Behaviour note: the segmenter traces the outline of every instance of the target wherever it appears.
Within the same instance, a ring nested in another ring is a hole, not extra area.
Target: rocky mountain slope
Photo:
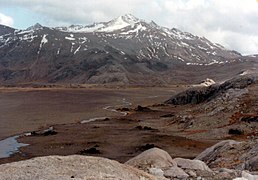
[[[69,27],[58,27],[54,28],[46,27],[37,24],[25,30],[19,30],[0,25],[0,83],[25,83],[32,82],[55,83],[102,83],[143,84],[147,83],[152,84],[165,84],[192,81],[200,81],[203,76],[208,74],[214,78],[220,79],[237,74],[244,70],[249,69],[253,66],[253,61],[257,61],[257,56],[242,56],[239,52],[228,50],[218,44],[213,43],[203,37],[199,37],[186,32],[183,32],[175,28],[171,29],[159,26],[153,22],[148,23],[131,15],[124,15],[108,22],[100,23],[95,23],[89,26],[73,25]],[[185,78],[188,74],[191,80]],[[232,67],[231,71],[227,70]]]

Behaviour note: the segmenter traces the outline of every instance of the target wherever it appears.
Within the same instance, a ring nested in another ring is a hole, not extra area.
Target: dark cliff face
[[[0,36],[12,33],[16,30],[12,28],[7,26],[3,25],[0,24]]]
[[[249,75],[251,76],[242,76],[236,77],[225,82],[221,84],[216,84],[206,87],[200,87],[187,90],[180,93],[172,97],[164,103],[168,104],[179,105],[194,104],[198,104],[203,102],[208,101],[226,92],[230,89],[242,89],[254,83],[257,83],[257,76],[253,76]]]
[[[242,63],[249,62],[258,58],[244,57],[234,51],[227,50],[221,46],[213,43],[204,38],[199,37],[176,29],[170,29],[140,20],[130,15],[126,15],[105,23],[96,23],[90,26],[76,26],[53,28],[44,27],[37,24],[25,30],[17,30],[4,26],[0,26],[0,83],[39,82],[62,83],[120,83],[124,84],[133,83],[139,84],[146,83],[153,84],[153,82],[163,84],[174,82],[176,77],[179,82],[185,82],[183,71],[195,75],[190,77],[190,81],[195,77],[199,80],[197,76],[200,71],[204,70],[204,74],[214,66],[211,73],[217,74],[217,72],[224,71],[222,65],[226,66],[233,63]],[[232,70],[232,74],[237,74],[242,68]]]

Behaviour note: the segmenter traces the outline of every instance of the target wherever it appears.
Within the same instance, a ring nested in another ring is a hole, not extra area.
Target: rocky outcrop
[[[209,148],[208,148],[196,157],[196,159],[201,160],[203,160],[207,162],[216,159],[216,157],[215,152],[222,151],[220,152],[225,151],[229,149],[235,145],[239,143],[240,142],[237,142],[233,140],[224,140],[226,141],[222,141],[216,144]]]
[[[257,171],[257,154],[257,142],[239,142],[232,140],[226,140],[218,143],[211,147],[207,149],[198,156],[194,160],[179,158],[172,159],[170,155],[166,152],[158,148],[153,148],[146,151],[133,158],[124,164],[126,164],[140,169],[148,173],[157,177],[161,177],[169,179],[202,179],[202,178],[210,180],[217,179],[217,180],[226,179],[230,180],[236,178],[243,178],[247,179],[258,178],[248,171]]]
[[[1,180],[6,180],[10,179],[15,180],[33,180],[38,179],[45,180],[56,179],[54,180],[83,179],[121,179],[126,180],[139,179],[147,179],[151,180],[158,179],[142,171],[132,167],[125,165],[119,163],[115,161],[103,158],[85,156],[74,155],[70,156],[57,156],[39,157],[32,159],[24,161],[1,165],[0,168],[0,174]]]
[[[224,167],[232,169],[245,170],[254,171],[258,171],[258,141],[239,142],[232,140],[226,140],[220,142],[209,148],[204,151],[196,157],[197,160],[201,160],[211,167],[215,168],[216,167]]]
[[[192,104],[196,104],[211,100],[218,96],[227,92],[228,90],[233,89],[242,89],[256,82],[258,77],[254,76],[250,75],[251,76],[240,76],[227,81],[219,85],[215,84],[207,87],[198,87],[184,91],[170,98],[170,99],[164,102],[167,104],[179,105]]]

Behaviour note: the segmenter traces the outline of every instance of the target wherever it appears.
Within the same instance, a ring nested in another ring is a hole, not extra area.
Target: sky
[[[0,24],[6,25],[20,29],[25,29],[34,24],[39,23],[43,25],[52,27],[61,26],[68,26],[72,24],[78,24],[87,25],[96,22],[103,22],[108,21],[122,15],[130,13],[139,18],[148,21],[154,20],[159,25],[171,28],[176,28],[202,37],[203,36],[215,43],[219,43],[229,49],[235,50],[243,54],[258,54],[258,0],[0,0]]]

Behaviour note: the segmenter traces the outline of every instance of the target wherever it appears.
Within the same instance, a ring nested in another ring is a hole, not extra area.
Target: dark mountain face
[[[16,30],[7,26],[1,25],[0,23],[0,36],[13,33],[13,32]]]
[[[196,36],[176,29],[170,29],[159,26],[153,22],[149,23],[138,19],[131,15],[125,15],[108,22],[102,23],[98,23],[88,26],[79,26],[75,25],[68,27],[48,28],[37,24],[25,30],[16,30],[4,26],[0,26],[0,83],[20,83],[33,82],[56,83],[88,83],[159,84],[179,83],[198,81],[208,77],[220,79],[239,73],[253,66],[253,61],[257,61],[257,57],[244,57],[240,54],[226,49],[220,45],[211,42],[205,38]],[[228,72],[228,68],[235,67]]]

